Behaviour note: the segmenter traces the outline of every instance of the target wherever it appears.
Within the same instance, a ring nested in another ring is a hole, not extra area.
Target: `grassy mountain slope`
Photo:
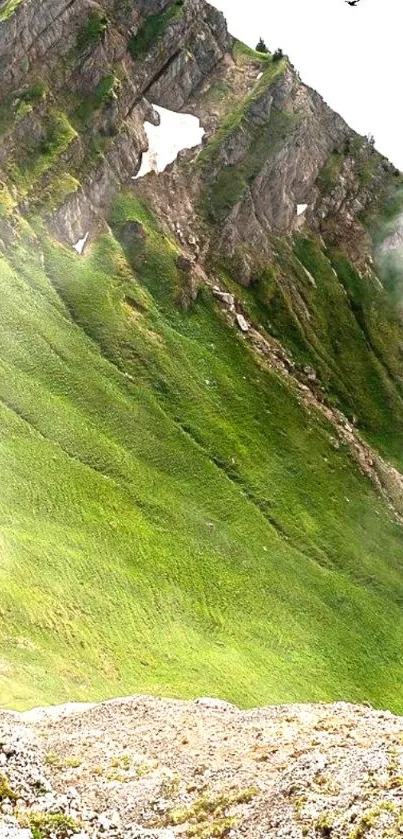
[[[330,154],[309,189],[298,182],[305,171],[308,181],[312,161],[297,157],[302,146],[315,158],[315,132],[323,130],[323,120],[331,123],[332,112],[317,116],[312,129],[309,110],[300,105],[308,91],[297,82],[295,107],[289,90],[295,80],[287,60],[261,59],[247,53],[242,60],[262,67],[255,86],[234,109],[223,96],[221,118],[215,131],[190,167],[190,180],[195,170],[201,176],[199,206],[209,238],[208,268],[241,301],[247,313],[261,331],[281,342],[299,365],[313,367],[327,400],[356,422],[365,437],[401,470],[403,466],[403,370],[400,266],[394,252],[375,267],[372,258],[374,247],[396,228],[396,220],[403,211],[402,176],[368,141],[348,129],[345,137],[334,141],[337,149]],[[308,217],[300,228],[296,221],[287,224],[278,207],[282,207],[281,190],[290,191],[293,201],[297,189],[306,197]],[[279,90],[283,91],[280,108],[274,104]],[[233,50],[239,62],[239,44]],[[284,180],[275,180],[279,172]]]
[[[401,349],[402,330],[399,310],[390,292],[373,272],[363,274],[351,263],[344,248],[336,247],[329,242],[327,248],[317,235],[306,231],[289,239],[274,239],[275,258],[258,267],[252,286],[241,291],[245,310],[262,331],[280,341],[302,367],[307,365],[315,370],[328,402],[338,407],[358,424],[361,432],[380,452],[401,470],[403,466],[403,359]],[[229,267],[220,266],[220,275],[227,290],[237,292],[236,273]]]
[[[149,212],[133,196],[121,196],[110,218],[115,235],[103,234],[83,259],[21,222],[14,246],[0,262],[2,304],[0,318],[1,476],[1,702],[18,709],[34,704],[145,691],[175,695],[217,694],[245,705],[263,702],[346,698],[402,709],[401,667],[402,531],[368,481],[352,465],[346,450],[333,448],[331,427],[302,407],[282,380],[259,367],[239,334],[228,326],[205,289],[187,313],[174,304],[184,279],[176,265],[177,247],[162,234]],[[147,234],[143,245],[124,253],[116,237],[126,219],[141,221]]]
[[[279,340],[315,393],[354,420],[362,437],[399,468],[403,467],[403,358],[398,276],[382,284],[370,259],[371,243],[363,221],[376,239],[382,214],[389,220],[400,210],[402,177],[362,138],[358,138],[300,79],[288,61],[254,52],[229,38],[222,16],[200,0],[136,2],[125,10],[113,0],[105,0],[105,15],[65,0],[55,21],[51,0],[3,4],[0,56],[6,91],[0,103],[0,413],[1,524],[0,587],[0,704],[16,707],[140,692],[185,696],[215,694],[243,704],[344,698],[402,710],[403,530],[396,517],[335,437],[335,428],[313,407],[304,407],[302,391],[264,364],[209,289],[216,282],[236,296],[237,305],[265,338]],[[207,129],[206,143],[163,175],[149,178],[113,199],[138,169],[145,144],[143,120],[152,117],[151,102],[197,114]],[[46,24],[26,53],[36,9]],[[70,246],[88,230],[91,244],[81,257]],[[200,275],[206,281],[193,301],[191,282]],[[298,202],[308,205],[304,219],[297,218]],[[49,231],[70,245],[56,244]],[[11,55],[17,76],[9,73]]]

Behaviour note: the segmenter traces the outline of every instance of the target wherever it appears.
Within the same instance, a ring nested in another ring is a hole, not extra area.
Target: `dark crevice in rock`
[[[181,54],[181,49],[179,49],[171,56],[169,60],[158,72],[155,76],[153,76],[143,91],[143,97],[147,98],[150,90],[167,72]]]

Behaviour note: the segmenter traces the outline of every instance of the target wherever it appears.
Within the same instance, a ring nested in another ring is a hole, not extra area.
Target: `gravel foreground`
[[[243,711],[222,701],[202,698],[193,702],[162,700],[150,697],[135,697],[92,705],[71,705],[22,713],[0,712],[0,839],[107,839],[174,839],[178,837],[248,839],[314,838],[349,839],[403,836],[403,717],[345,703],[283,706]]]

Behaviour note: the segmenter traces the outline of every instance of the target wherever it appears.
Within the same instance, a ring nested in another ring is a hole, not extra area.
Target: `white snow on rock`
[[[73,246],[73,247],[77,252],[80,256],[83,252],[84,248],[89,236],[89,232],[87,232],[83,238],[78,240]]]
[[[308,208],[308,204],[297,204],[297,215],[299,216],[306,212],[307,208]]]
[[[159,173],[165,170],[167,166],[175,160],[181,150],[193,148],[200,144],[205,133],[198,118],[189,114],[177,113],[158,106],[154,106],[160,117],[160,125],[155,126],[146,121],[144,126],[149,142],[149,150],[143,154],[141,167],[134,179],[140,178],[152,171]]]

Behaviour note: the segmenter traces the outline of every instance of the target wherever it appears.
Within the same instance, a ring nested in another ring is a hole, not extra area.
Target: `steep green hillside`
[[[329,403],[334,404],[357,422],[361,432],[380,452],[402,471],[403,465],[403,368],[401,315],[393,292],[383,285],[373,272],[360,273],[349,260],[344,249],[330,245],[324,247],[318,236],[307,231],[294,237],[273,240],[276,258],[258,267],[252,286],[241,291],[245,309],[261,329],[281,342],[301,366],[309,365],[316,371]],[[236,272],[220,267],[221,276],[229,291],[237,291]]]
[[[402,205],[403,176],[305,85],[286,57],[258,53],[231,39],[221,14],[202,0],[103,0],[98,10],[73,0],[37,0],[0,0],[0,285],[0,512],[0,703],[7,708],[142,692],[181,696],[218,695],[245,704],[344,698],[403,710],[402,666],[403,530],[396,513],[403,510],[403,481],[379,456],[403,470],[403,368],[400,265],[392,246],[388,277],[375,274],[372,245],[391,232]],[[197,115],[207,132],[202,148],[184,155],[164,173],[133,182],[148,143],[143,122],[159,120],[152,104]],[[88,230],[90,238],[82,257],[72,249]]]
[[[402,666],[403,532],[369,482],[352,465],[346,450],[334,448],[332,428],[303,408],[281,379],[259,367],[241,336],[227,324],[206,289],[186,313],[175,304],[185,279],[176,263],[176,246],[160,233],[148,211],[131,195],[120,198],[110,218],[114,234],[103,234],[83,258],[20,221],[14,245],[0,261],[1,534],[1,701],[7,708],[144,691],[183,696],[213,693],[245,705],[268,702],[341,698],[367,701],[403,710]],[[126,219],[141,221],[145,236],[125,254],[117,241]]]

